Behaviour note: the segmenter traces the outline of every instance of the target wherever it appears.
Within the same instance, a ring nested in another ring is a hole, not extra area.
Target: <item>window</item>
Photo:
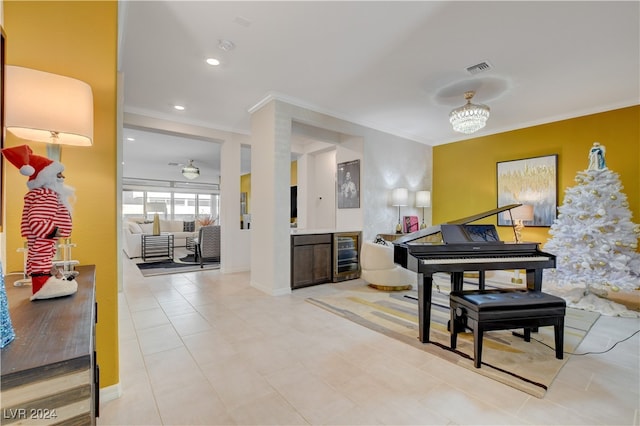
[[[219,194],[202,194],[190,193],[123,190],[122,204],[123,218],[137,218],[141,219],[152,220],[155,213],[159,214],[160,218],[165,219],[193,221],[199,217],[210,216],[214,219],[218,219],[220,211],[219,207]]]

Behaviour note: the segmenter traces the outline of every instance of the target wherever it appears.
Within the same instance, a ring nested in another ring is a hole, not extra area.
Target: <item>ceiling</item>
[[[119,66],[124,75],[124,112],[245,134],[250,134],[250,109],[268,96],[431,146],[633,105],[640,104],[640,1],[533,1],[529,2],[397,1],[291,1],[281,2],[259,1],[120,1]],[[202,171],[202,181],[219,182],[219,146],[209,141],[198,141],[125,128],[124,137],[133,131],[136,142],[124,142],[124,177],[132,176],[133,171],[155,178],[148,169],[156,168],[164,178],[173,173],[180,179],[178,166],[168,166],[169,162],[185,163],[194,158]],[[464,104],[463,92],[475,89],[474,103],[484,103],[492,109],[487,127],[472,135],[455,134],[447,120],[450,110]],[[466,68],[485,62],[490,68],[474,75]],[[220,40],[230,40],[235,47],[226,51],[219,48]],[[215,67],[204,63],[212,56],[222,63]],[[185,111],[174,110],[174,104],[184,105]]]

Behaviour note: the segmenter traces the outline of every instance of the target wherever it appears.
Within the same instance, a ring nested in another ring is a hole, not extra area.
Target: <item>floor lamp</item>
[[[398,207],[398,222],[396,226],[396,234],[402,234],[402,226],[400,216],[400,206],[408,206],[408,189],[404,188],[397,188],[393,190],[391,195],[392,199],[392,206]]]
[[[422,208],[422,222],[420,226],[420,230],[426,228],[424,209],[426,207],[431,207],[431,200],[430,191],[416,191],[416,208]]]

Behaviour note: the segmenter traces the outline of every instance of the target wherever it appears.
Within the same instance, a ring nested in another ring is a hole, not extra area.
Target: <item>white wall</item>
[[[394,233],[398,218],[398,208],[390,205],[390,196],[392,189],[399,187],[409,188],[409,206],[401,208],[401,216],[410,215],[417,215],[422,222],[422,209],[415,208],[415,192],[421,190],[432,190],[432,147],[388,135],[385,137],[371,137],[366,139],[364,146],[365,179],[367,184],[363,189],[365,202],[363,236],[364,240],[373,240],[378,233]],[[426,225],[431,225],[431,208],[425,208],[425,221]]]

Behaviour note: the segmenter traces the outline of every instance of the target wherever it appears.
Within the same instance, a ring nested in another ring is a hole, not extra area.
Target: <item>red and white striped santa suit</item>
[[[33,189],[24,196],[24,205],[21,224],[21,236],[27,239],[28,248],[27,265],[27,275],[38,274],[49,274],[56,251],[56,244],[59,238],[65,238],[71,236],[72,224],[70,212],[60,200],[58,195],[54,190],[42,187]]]
[[[21,223],[21,235],[26,238],[28,247],[26,271],[31,277],[32,296],[29,300],[48,299],[71,295],[77,291],[77,283],[72,275],[65,277],[63,273],[52,267],[56,251],[56,244],[59,238],[70,237],[72,226],[70,207],[74,193],[74,189],[64,184],[64,165],[58,161],[34,154],[28,145],[1,148],[2,155],[19,170],[20,174],[29,177],[27,184],[29,191],[24,198],[24,204]]]

